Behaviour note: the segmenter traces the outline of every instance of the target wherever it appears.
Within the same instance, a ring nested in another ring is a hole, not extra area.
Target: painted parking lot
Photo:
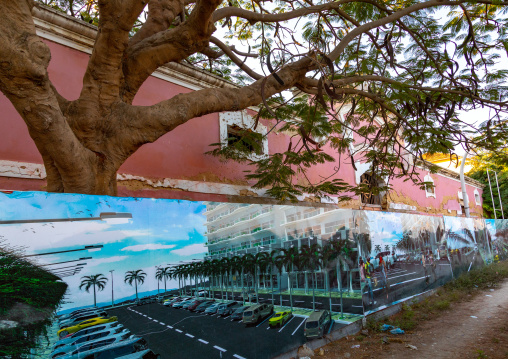
[[[305,318],[295,316],[281,328],[270,328],[268,324],[268,318],[254,326],[246,327],[243,323],[215,315],[209,315],[193,313],[186,310],[162,306],[157,303],[140,306],[134,306],[115,309],[109,311],[110,315],[117,315],[120,322],[133,333],[146,339],[150,348],[155,352],[161,354],[162,359],[177,358],[212,358],[265,359],[272,358],[304,343],[305,339],[303,334]],[[331,329],[336,329],[344,325],[335,323]]]

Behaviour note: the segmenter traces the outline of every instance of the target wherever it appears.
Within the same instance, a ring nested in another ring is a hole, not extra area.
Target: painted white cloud
[[[181,256],[187,256],[191,255],[204,253],[207,252],[207,247],[203,244],[205,243],[197,243],[199,244],[194,244],[178,249],[172,251],[170,252]]]
[[[147,244],[144,244],[134,245],[122,248],[121,251],[132,251],[136,252],[148,250],[152,250],[171,249],[173,248],[177,245],[170,245],[156,244],[151,243]]]
[[[50,251],[63,247],[81,246],[119,242],[127,238],[141,238],[152,235],[150,230],[107,230],[111,227],[106,223],[102,221],[95,222],[74,222],[46,223],[42,224],[38,223],[25,224],[21,225],[2,226],[2,234],[6,240],[7,244],[14,245],[27,248],[26,252],[29,254],[37,250]]]
[[[110,256],[112,257],[100,258],[91,260],[91,262],[88,262],[88,267],[101,265],[102,264],[118,262],[126,259],[130,257],[128,256]]]

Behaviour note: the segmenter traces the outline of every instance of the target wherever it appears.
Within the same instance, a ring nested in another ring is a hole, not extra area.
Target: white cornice
[[[34,20],[37,35],[43,38],[91,55],[98,28],[94,26],[45,6],[40,5],[34,9]],[[168,63],[155,71],[152,76],[187,88],[193,90],[197,90],[207,88],[238,88],[239,86],[212,74],[199,70],[188,65],[176,63]]]

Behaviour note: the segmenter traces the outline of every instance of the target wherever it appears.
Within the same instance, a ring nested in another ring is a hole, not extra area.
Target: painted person
[[[429,256],[429,265],[432,275],[434,279],[434,283],[437,279],[436,272],[436,263],[432,253],[430,253]]]
[[[372,274],[374,271],[374,267],[372,263],[370,261],[370,257],[367,257],[366,262],[364,265],[365,275],[366,279],[366,283],[368,287],[368,290],[369,294],[370,304],[376,304],[376,302],[374,301],[372,285]]]
[[[386,295],[387,300],[389,296],[389,294],[388,289],[389,291],[389,286],[387,274],[387,263],[382,256],[380,256],[379,261],[379,265],[381,269],[382,276],[383,278]]]
[[[363,259],[360,256],[359,261],[359,266],[360,282],[361,292],[363,298],[364,289],[366,284],[366,279],[364,263]]]

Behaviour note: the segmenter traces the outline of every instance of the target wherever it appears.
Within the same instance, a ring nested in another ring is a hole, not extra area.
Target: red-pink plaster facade
[[[261,192],[253,190],[244,178],[244,171],[250,167],[232,162],[224,163],[204,153],[210,150],[209,144],[220,142],[219,131],[219,114],[215,113],[191,120],[150,144],[144,145],[120,167],[119,196],[134,196],[222,201],[230,200],[256,202],[266,201]],[[25,124],[8,100],[0,93],[0,130],[2,134],[0,144],[0,188],[8,190],[44,190],[45,183],[41,157],[29,135]],[[50,78],[60,93],[70,100],[76,99],[79,95],[89,55],[84,45],[79,43],[70,31],[60,31],[58,27],[49,27],[39,20],[36,24],[40,34],[51,49],[52,58],[48,70]],[[425,191],[401,179],[390,179],[393,190],[387,196],[386,210],[392,210],[454,215],[461,210],[458,195],[460,183],[453,172],[430,174],[435,184],[435,197],[427,197]],[[162,76],[152,76],[144,83],[134,101],[134,105],[151,105],[180,93],[190,92],[199,85],[191,79],[187,87],[185,80],[172,81]],[[351,164],[349,155],[343,155],[341,159],[326,144],[323,149],[338,159],[336,163],[319,165],[309,173],[311,181],[330,176],[340,164],[340,171],[336,177],[353,184],[358,176]],[[71,23],[70,29],[82,36],[91,31],[90,26],[54,13],[48,14],[46,21],[50,18],[64,28]],[[288,145],[288,136],[272,132],[268,136],[269,153],[284,151]],[[467,189],[472,215],[481,216],[481,207],[475,203],[475,188],[482,195],[481,184],[468,180]],[[206,81],[222,82],[196,70],[186,69],[200,78],[200,87],[207,87]],[[359,209],[360,202],[357,198],[345,206]],[[221,86],[232,86],[224,82]],[[428,174],[422,170],[422,177]],[[79,34],[81,26],[83,33]]]

